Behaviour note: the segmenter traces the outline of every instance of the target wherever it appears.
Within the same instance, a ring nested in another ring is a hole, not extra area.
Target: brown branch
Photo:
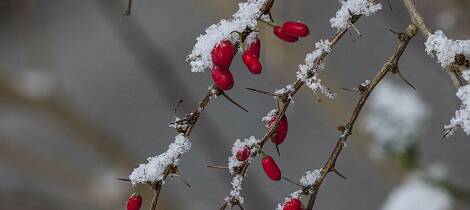
[[[278,102],[279,104],[277,116],[282,116],[286,113],[287,109],[291,103],[293,96],[304,86],[305,82],[299,79],[294,82],[294,91],[290,93],[288,92],[278,97]],[[275,123],[270,127],[261,140],[257,145],[260,151],[266,143],[274,134],[280,123],[281,117],[277,117]],[[329,39],[332,47],[336,45],[337,43],[344,35],[348,30],[347,28],[338,31]],[[245,162],[238,171],[237,174],[244,177],[247,171],[250,164],[249,162]],[[322,63],[325,57],[330,53],[323,51],[321,55],[314,61],[314,66],[318,66]],[[239,204],[239,201],[233,198],[227,200],[230,202],[231,206]],[[350,21],[352,25],[362,16],[358,15],[352,17]],[[224,209],[230,205],[226,201],[220,209]],[[257,156],[260,153],[254,154],[254,157]],[[310,78],[314,75],[309,75]]]
[[[420,32],[424,39],[428,39],[428,37],[432,34],[430,29],[426,24],[423,17],[417,9],[414,0],[403,0],[404,3],[406,8],[407,9],[410,16],[411,22],[418,27]],[[460,77],[458,73],[460,70],[459,65],[453,64],[452,64],[445,68],[445,69],[447,73],[452,81],[453,84],[457,89],[465,84]]]
[[[329,158],[326,162],[321,171],[320,176],[313,186],[313,191],[310,195],[309,201],[306,209],[309,210],[313,209],[318,193],[322,184],[326,177],[330,172],[334,172],[336,162],[344,146],[344,144],[352,133],[353,127],[359,116],[363,108],[371,93],[380,81],[384,78],[386,74],[393,71],[398,66],[398,62],[400,58],[407,46],[410,40],[417,32],[418,28],[413,24],[409,24],[405,32],[399,35],[399,43],[393,54],[378,73],[371,81],[366,90],[361,93],[361,96],[356,105],[351,116],[349,121],[345,124],[345,130],[338,140],[335,147],[332,152]]]
[[[198,120],[202,113],[209,103],[213,95],[224,95],[223,91],[219,89],[216,89],[216,93],[212,92],[216,85],[212,85],[212,86],[208,92],[198,105],[195,111],[186,116],[191,116],[191,120],[187,121],[188,122],[187,126],[185,130],[181,131],[187,139],[189,138]],[[162,186],[162,180],[151,184],[152,189],[154,189],[154,196],[152,200],[151,206],[151,210],[155,210],[161,190]],[[261,19],[261,16],[269,13],[275,0],[267,0],[261,9],[261,14],[258,18],[258,20]],[[240,34],[240,42],[235,43],[236,49],[235,53],[237,53],[238,48],[239,44],[245,41],[249,34],[253,32],[253,29],[247,28],[242,32]],[[164,180],[171,174],[178,170],[176,166],[169,166],[166,170],[164,176],[163,180]],[[228,98],[227,99],[240,107],[237,103]],[[242,109],[246,111],[243,107]]]

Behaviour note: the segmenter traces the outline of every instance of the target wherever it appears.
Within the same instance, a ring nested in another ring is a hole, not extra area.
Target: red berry
[[[142,202],[142,197],[139,195],[134,193],[134,194],[130,195],[132,196],[128,199],[126,206],[127,206],[127,210],[139,210],[141,208]]]
[[[278,26],[275,26],[273,30],[273,33],[280,39],[287,42],[296,42],[298,39],[298,37],[292,36],[287,34],[283,31],[282,27]]]
[[[233,77],[231,73],[228,69],[224,69],[219,66],[215,65],[214,65],[211,71],[211,75],[214,82],[217,87],[222,90],[230,90],[233,86],[234,82]]]
[[[256,38],[256,40],[250,43],[249,48],[248,46],[247,51],[251,52],[255,57],[259,59],[260,57],[260,50],[261,44],[260,39]]]
[[[283,115],[275,132],[271,138],[271,140],[274,144],[278,145],[283,143],[287,135],[288,129],[288,124],[287,117],[284,115]],[[276,121],[276,117],[273,117],[269,123],[269,127],[271,127]]]
[[[284,207],[283,210],[301,210],[303,209],[302,204],[300,200],[296,198],[291,198],[293,199],[290,199],[284,203]]]
[[[246,146],[243,148],[238,150],[236,154],[236,157],[238,161],[243,161],[247,160],[250,155],[250,148],[247,146]]]
[[[211,52],[211,56],[213,64],[220,66],[227,69],[230,65],[234,56],[234,45],[228,40],[224,40],[219,43],[215,45],[215,46]]]
[[[279,168],[274,160],[271,156],[265,156],[264,158],[263,156],[261,163],[263,167],[264,171],[269,178],[274,181],[279,181],[281,178],[281,172]]]
[[[252,52],[247,50],[247,51],[244,52],[242,56],[242,59],[244,63],[250,72],[254,74],[260,74],[262,69],[262,66],[257,57]]]
[[[285,34],[296,37],[304,37],[310,34],[309,29],[305,24],[298,22],[285,22],[282,27],[282,30]]]

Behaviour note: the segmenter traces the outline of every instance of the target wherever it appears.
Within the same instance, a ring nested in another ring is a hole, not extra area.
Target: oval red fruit
[[[298,39],[298,37],[292,36],[287,34],[283,31],[282,27],[278,26],[275,26],[273,30],[273,33],[280,39],[287,42],[296,42]]]
[[[245,147],[238,150],[236,154],[236,159],[239,161],[243,161],[247,160],[250,155],[250,148],[247,146],[245,146]]]
[[[271,140],[274,144],[278,145],[283,143],[287,135],[288,129],[288,124],[287,117],[284,115],[283,115],[275,132],[271,138]],[[269,127],[271,127],[275,123],[277,118],[276,117],[272,117],[274,118],[269,122]]]
[[[296,37],[303,37],[308,36],[310,32],[308,26],[300,22],[285,22],[282,27],[282,30],[285,34]]]
[[[270,179],[274,181],[278,181],[282,178],[280,169],[279,168],[274,160],[271,156],[267,156],[263,157],[261,162],[265,173]]]
[[[250,43],[248,49],[247,47],[247,51],[251,52],[255,57],[259,59],[260,57],[260,50],[261,44],[260,39],[256,38],[253,42]]]
[[[231,73],[228,69],[224,69],[219,66],[215,65],[214,65],[211,71],[211,75],[214,82],[217,87],[222,90],[230,90],[233,86],[234,82],[233,77]]]
[[[142,202],[142,197],[139,195],[134,193],[134,194],[130,195],[132,196],[128,199],[126,206],[127,206],[127,210],[139,210],[141,208]]]
[[[250,72],[254,74],[260,74],[262,70],[262,66],[258,59],[252,52],[247,50],[247,51],[244,52],[242,56],[242,59],[244,63]]]
[[[234,45],[228,40],[224,40],[215,45],[211,52],[211,56],[213,64],[220,66],[220,67],[228,69],[231,63],[234,56]]]
[[[290,199],[284,203],[284,207],[283,210],[301,210],[303,209],[302,204],[300,200],[296,198],[291,198],[293,199]]]

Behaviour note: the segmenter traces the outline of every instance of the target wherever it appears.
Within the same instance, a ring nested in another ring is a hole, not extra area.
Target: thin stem
[[[417,32],[418,28],[413,24],[409,24],[404,33],[399,35],[399,43],[393,54],[388,61],[384,64],[382,68],[372,80],[368,86],[366,91],[362,92],[360,97],[354,109],[349,121],[347,122],[345,131],[343,133],[339,138],[330,156],[324,165],[322,169],[321,174],[318,180],[313,187],[313,192],[310,196],[308,204],[306,210],[312,210],[313,208],[320,188],[327,175],[331,172],[334,172],[335,168],[336,161],[341,153],[344,146],[344,142],[346,142],[352,131],[355,123],[357,120],[364,106],[370,95],[379,82],[384,78],[386,74],[393,71],[398,65],[399,58],[400,58],[407,46],[411,38],[414,37]]]

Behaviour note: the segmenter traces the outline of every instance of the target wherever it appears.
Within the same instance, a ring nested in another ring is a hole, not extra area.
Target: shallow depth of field
[[[127,0],[2,0],[0,4],[0,209],[31,210],[104,210],[125,209],[125,203],[132,192],[139,192],[144,198],[143,209],[148,209],[153,194],[147,185],[134,187],[116,178],[127,178],[134,168],[148,157],[164,152],[174,139],[175,130],[167,125],[174,119],[174,108],[180,99],[184,101],[176,112],[180,115],[191,112],[206,93],[211,82],[209,69],[204,73],[192,73],[186,58],[193,48],[196,39],[207,27],[223,18],[229,18],[238,8],[238,0],[133,0],[132,16],[121,17],[127,6]],[[387,75],[370,97],[335,167],[348,179],[331,174],[322,186],[314,209],[345,210],[406,210],[407,200],[418,200],[423,202],[416,210],[461,210],[470,208],[470,137],[460,130],[450,137],[442,140],[444,127],[460,104],[451,81],[442,67],[424,52],[424,39],[417,34],[409,44],[399,64],[400,73],[416,87],[416,92],[395,74]],[[233,141],[253,136],[261,138],[267,130],[261,118],[275,106],[273,97],[246,90],[250,88],[272,91],[283,87],[296,79],[297,65],[304,62],[305,54],[313,50],[316,41],[330,37],[334,32],[328,20],[335,15],[340,3],[333,0],[276,0],[271,12],[278,22],[301,20],[310,27],[310,35],[292,44],[280,41],[266,24],[260,24],[262,74],[255,76],[247,71],[238,55],[230,66],[235,79],[234,88],[227,93],[250,112],[245,112],[220,96],[212,101],[201,116],[191,136],[192,150],[181,159],[179,168],[183,179],[167,178],[156,209],[163,210],[195,209],[219,209],[230,190],[232,177],[227,171],[205,167],[211,165],[226,165]],[[355,25],[363,36],[352,31],[346,34],[326,59],[326,69],[319,74],[324,84],[339,95],[333,101],[320,94],[320,103],[309,88],[302,88],[288,109],[289,131],[286,141],[280,147],[280,158],[272,144],[267,144],[263,150],[275,158],[285,177],[297,181],[306,171],[321,168],[329,156],[340,134],[336,128],[349,118],[359,95],[341,88],[353,88],[376,74],[392,53],[397,43],[396,35],[389,30],[402,32],[410,20],[402,2],[390,0],[391,10],[386,1],[379,1],[384,8],[374,16],[361,18]],[[431,28],[444,30],[452,39],[470,39],[470,0],[416,0],[417,6]],[[244,208],[250,210],[273,209],[298,187],[286,181],[273,182],[265,176],[258,156],[253,162],[243,185]]]

